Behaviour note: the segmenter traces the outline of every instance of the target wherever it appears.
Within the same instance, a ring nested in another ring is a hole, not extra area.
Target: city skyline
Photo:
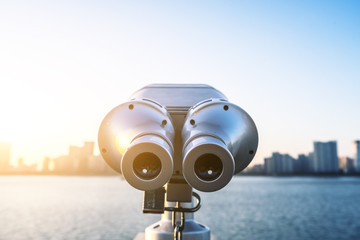
[[[101,156],[94,154],[94,146],[95,142],[91,141],[86,141],[80,146],[68,145],[68,152],[58,156],[45,156],[41,159],[42,160],[32,164],[26,163],[23,158],[19,158],[14,162],[10,163],[10,154],[11,144],[7,143],[0,143],[0,174],[34,174],[38,173],[43,174],[52,174],[75,175],[111,175],[116,173],[106,163]]]
[[[22,157],[26,163],[34,163],[46,156],[56,156],[67,151],[67,144],[80,145],[84,139],[96,140],[99,126],[106,113],[119,104],[127,100],[133,92],[151,83],[202,83],[211,85],[225,94],[231,102],[243,108],[255,121],[259,134],[259,147],[254,162],[260,162],[274,151],[283,151],[293,155],[311,150],[311,140],[325,141],[329,139],[337,140],[339,155],[349,156],[352,151],[351,142],[360,137],[360,113],[359,108],[360,70],[358,66],[360,61],[360,3],[356,1],[298,1],[286,2],[282,1],[190,2],[177,2],[159,1],[157,5],[150,2],[127,1],[75,2],[66,0],[57,3],[4,1],[0,2],[0,79],[1,83],[0,94],[0,141],[12,143],[12,160]]]
[[[282,153],[278,151],[273,151],[270,157],[265,157],[261,163],[252,161],[243,173],[248,174],[261,174],[274,175],[283,174],[287,175],[296,174],[349,174],[351,175],[360,173],[359,168],[360,166],[358,162],[360,154],[360,140],[353,140],[354,151],[352,156],[343,156],[338,154],[337,147],[337,141],[332,140],[324,142],[313,141],[313,150],[306,153],[299,153],[297,158],[287,153]],[[23,158],[19,158],[14,162],[10,162],[11,148],[11,143],[0,142],[0,173],[20,174],[24,173],[29,174],[35,173],[75,175],[80,174],[100,175],[109,174],[116,174],[104,160],[99,153],[95,153],[96,143],[93,141],[84,141],[82,146],[72,145],[68,145],[68,154],[64,153],[58,156],[43,156],[42,160],[31,164],[25,163]]]
[[[258,166],[248,169],[248,172],[255,172],[269,174],[269,175],[276,174],[341,174],[339,173],[353,174],[360,173],[356,171],[357,164],[355,160],[357,155],[359,155],[359,150],[355,148],[354,159],[347,156],[339,156],[338,154],[336,141],[329,141],[325,142],[313,141],[313,151],[306,154],[299,154],[296,159],[288,154],[282,154],[278,152],[273,152],[271,157],[264,158],[264,166]],[[355,144],[358,141],[354,141]]]

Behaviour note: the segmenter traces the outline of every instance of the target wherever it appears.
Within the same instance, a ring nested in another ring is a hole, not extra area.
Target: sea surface
[[[194,215],[197,221],[209,227],[218,240],[233,239],[282,239],[286,240],[309,239],[360,239],[360,178],[352,177],[234,177],[229,185],[219,191],[211,193],[203,193],[199,192],[202,198],[202,208]],[[0,240],[30,239],[43,240],[72,239],[87,240],[91,239],[118,240],[133,239],[138,232],[144,231],[145,227],[159,220],[160,215],[142,214],[142,192],[132,188],[123,180],[119,177],[76,177],[54,176],[0,176]]]

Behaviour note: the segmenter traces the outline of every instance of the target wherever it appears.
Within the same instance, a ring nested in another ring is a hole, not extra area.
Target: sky
[[[0,5],[0,142],[12,143],[11,157],[13,162],[21,156],[28,163],[40,162],[44,156],[54,157],[67,154],[69,145],[81,145],[85,141],[96,141],[99,126],[103,118],[112,108],[129,99],[132,93],[146,85],[154,83],[196,83],[209,84],[224,93],[232,103],[239,105],[251,115],[257,126],[259,134],[259,148],[253,163],[262,163],[264,158],[276,151],[294,156],[313,151],[313,141],[338,140],[338,152],[340,156],[352,156],[352,142],[360,137],[360,1],[174,1],[35,1],[1,0]]]

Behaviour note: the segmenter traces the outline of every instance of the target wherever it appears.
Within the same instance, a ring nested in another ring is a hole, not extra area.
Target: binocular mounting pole
[[[161,220],[147,227],[145,233],[141,233],[136,236],[134,240],[186,240],[207,240],[214,239],[210,234],[210,229],[203,225],[198,223],[194,219],[194,213],[200,209],[201,205],[201,198],[197,193],[193,192],[192,195],[196,200],[196,205],[192,207],[194,201],[188,203],[180,202],[165,202],[166,206],[160,204],[163,199],[164,189],[162,188],[151,191],[145,191],[143,211],[145,213],[159,213],[163,212]]]

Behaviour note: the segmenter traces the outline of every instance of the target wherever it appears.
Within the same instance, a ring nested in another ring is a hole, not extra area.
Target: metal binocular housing
[[[184,181],[193,188],[205,192],[217,191],[227,185],[232,178],[234,174],[241,172],[251,161],[256,153],[258,142],[258,135],[256,127],[250,116],[238,106],[229,102],[221,92],[208,85],[190,84],[153,84],[140,89],[131,96],[131,100],[116,107],[107,114],[100,126],[98,137],[99,148],[104,159],[112,168],[123,175],[127,182],[135,188],[146,191],[160,188],[169,182]]]

